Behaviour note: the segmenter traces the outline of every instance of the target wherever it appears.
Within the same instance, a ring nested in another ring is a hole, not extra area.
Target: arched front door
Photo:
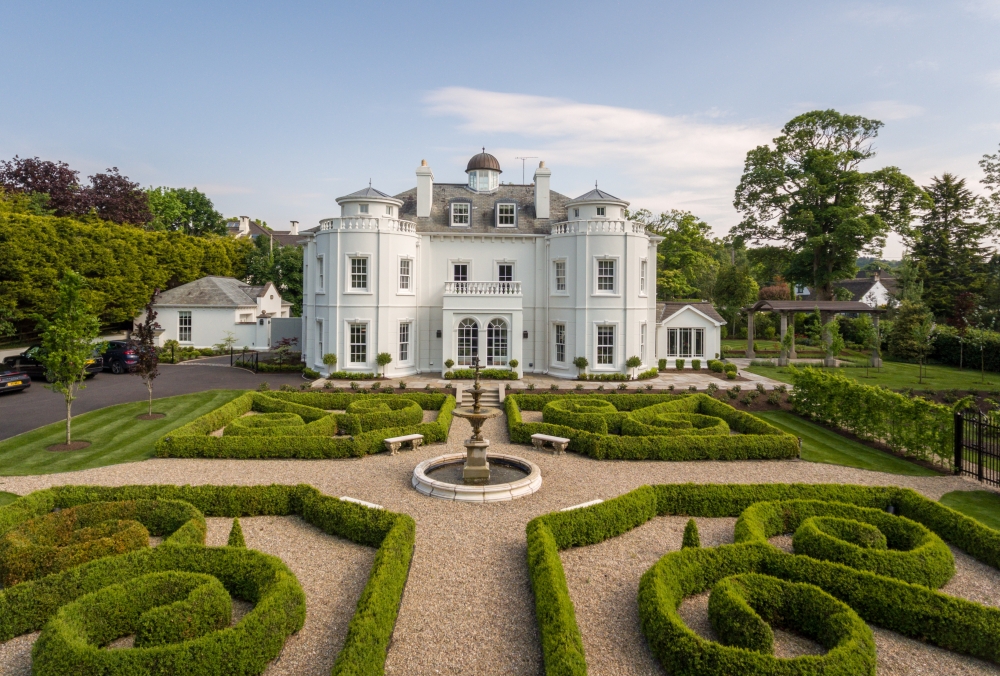
[[[478,324],[474,319],[466,318],[459,323],[457,341],[457,362],[459,366],[473,366],[478,355],[478,348],[479,328]]]

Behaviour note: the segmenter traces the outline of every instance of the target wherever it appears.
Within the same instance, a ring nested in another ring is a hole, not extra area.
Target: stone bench
[[[390,455],[396,455],[404,443],[408,443],[411,449],[415,450],[422,444],[424,437],[422,434],[412,434],[391,438],[384,439],[385,448],[390,452]]]
[[[547,443],[553,447],[553,453],[557,455],[563,453],[566,449],[570,441],[569,439],[538,433],[531,435],[532,442],[536,449],[543,450]]]

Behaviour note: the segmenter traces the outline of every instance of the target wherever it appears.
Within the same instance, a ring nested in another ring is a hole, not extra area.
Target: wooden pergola
[[[752,359],[756,357],[753,347],[754,341],[754,316],[756,312],[777,312],[780,317],[780,326],[781,354],[778,365],[787,365],[788,360],[797,358],[795,347],[794,330],[794,313],[809,313],[819,310],[824,326],[832,315],[844,313],[871,314],[877,331],[880,314],[886,312],[886,309],[874,308],[860,301],[802,301],[780,300],[760,300],[753,305],[742,309],[747,315],[748,324],[746,358]],[[788,316],[793,315],[791,346],[786,355],[784,341],[788,328]],[[870,360],[875,368],[881,365],[881,358],[877,340]],[[824,360],[827,366],[833,366],[836,359],[828,358]],[[833,337],[824,332],[824,340],[829,345]]]

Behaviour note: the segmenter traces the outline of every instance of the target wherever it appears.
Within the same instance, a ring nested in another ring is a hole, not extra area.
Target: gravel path
[[[537,515],[598,498],[608,499],[647,483],[708,482],[827,482],[907,486],[935,499],[952,490],[977,490],[980,485],[957,477],[908,477],[798,461],[716,462],[601,462],[570,454],[555,457],[526,446],[508,444],[504,417],[487,422],[483,430],[495,449],[528,458],[540,466],[544,484],[537,494],[509,503],[478,505],[453,503],[421,496],[409,486],[414,465],[442,453],[462,451],[461,441],[468,433],[468,423],[456,419],[448,444],[437,444],[398,454],[329,461],[273,460],[199,460],[159,459],[63,474],[0,478],[0,490],[22,494],[52,485],[71,484],[310,484],[329,495],[355,497],[412,515],[417,523],[417,539],[413,561],[386,666],[388,674],[538,674],[543,670],[525,557],[525,523]],[[665,516],[610,542],[563,554],[592,673],[659,673],[649,659],[635,616],[635,589],[639,577],[662,553],[679,546],[684,520]],[[899,651],[914,663],[929,664],[936,653],[975,669],[979,662],[915,644]],[[731,540],[733,526],[714,520],[699,520],[705,546]],[[308,566],[296,542],[277,552],[297,573],[305,587]],[[1000,669],[986,664],[990,672],[937,670],[941,674],[1000,673]],[[586,559],[607,577],[583,573]],[[338,622],[341,615],[334,613],[319,623]],[[339,639],[329,638],[326,649],[332,652]]]

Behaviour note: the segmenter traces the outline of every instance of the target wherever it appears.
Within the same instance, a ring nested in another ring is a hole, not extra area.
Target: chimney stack
[[[299,225],[298,221],[292,220],[290,223],[290,235],[299,235]]]
[[[250,220],[249,216],[239,216],[239,233],[241,236],[245,236],[249,234],[250,228]]]
[[[542,219],[546,219],[550,218],[550,184],[551,170],[546,167],[544,161],[540,161],[533,178],[535,186],[535,218]]]
[[[426,218],[430,216],[431,212],[433,189],[434,175],[426,160],[421,160],[421,165],[416,169],[417,181],[417,205],[416,214],[418,218]]]

